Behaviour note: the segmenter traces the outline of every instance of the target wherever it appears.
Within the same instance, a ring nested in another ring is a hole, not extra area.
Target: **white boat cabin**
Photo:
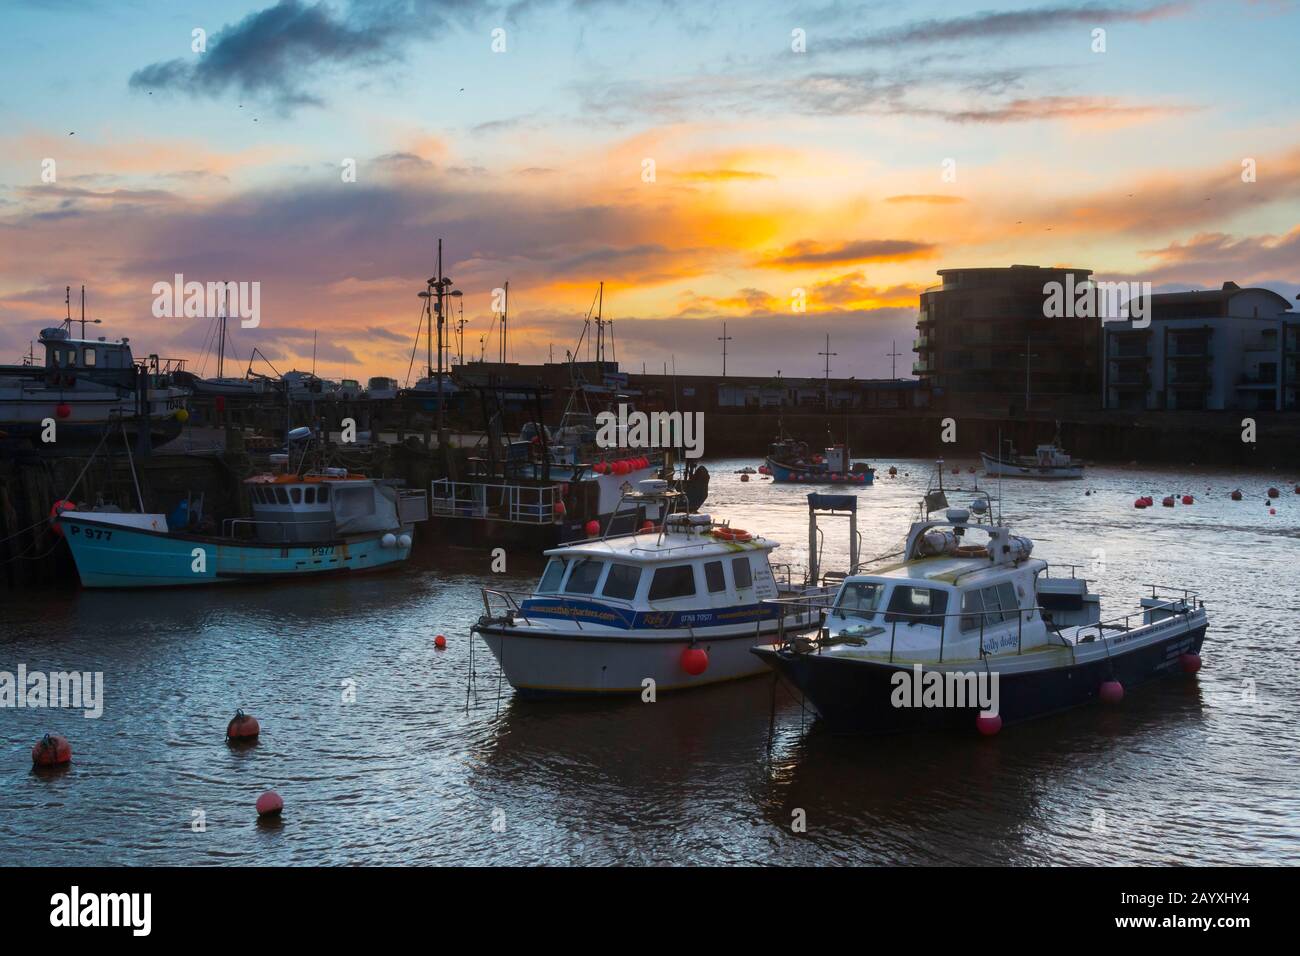
[[[713,537],[707,525],[681,525],[675,530],[642,533],[603,540],[590,540],[545,552],[550,559],[535,590],[535,598],[560,596],[583,600],[620,602],[646,611],[754,605],[779,596],[779,589],[767,556],[779,545],[756,536],[744,541],[726,541]]]
[[[903,562],[875,573],[846,577],[825,619],[826,637],[851,653],[894,660],[932,662],[970,660],[1062,646],[1085,625],[1094,625],[1100,620],[1100,603],[1081,577],[1050,577],[1047,562],[1031,557],[1032,542],[999,525],[971,523],[966,509],[949,509],[945,520],[923,521],[912,525]],[[982,544],[966,544],[970,532],[981,532],[988,540]]]

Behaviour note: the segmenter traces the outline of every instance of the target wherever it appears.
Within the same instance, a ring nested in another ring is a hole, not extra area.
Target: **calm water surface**
[[[538,566],[512,555],[509,574],[491,576],[486,553],[436,552],[396,573],[291,586],[129,593],[0,594],[0,670],[104,672],[106,707],[97,721],[71,711],[0,709],[0,864],[73,864],[996,863],[1300,863],[1300,693],[1300,497],[1291,493],[1296,475],[1096,468],[1082,483],[1005,482],[1004,519],[1036,542],[1035,556],[1085,567],[1109,617],[1135,606],[1145,581],[1197,588],[1212,611],[1201,674],[1132,691],[1118,708],[1090,707],[1006,730],[997,738],[919,736],[879,739],[836,738],[821,731],[790,694],[765,678],[659,698],[659,702],[518,702],[469,628],[481,609],[479,586],[528,587]],[[742,461],[712,462],[710,513],[783,542],[777,560],[806,564],[806,489],[738,479]],[[859,492],[867,555],[898,547],[931,470],[925,461],[886,461],[901,472]],[[72,767],[54,775],[31,772],[29,748],[46,731],[65,733],[75,749]],[[223,744],[225,724],[241,705],[262,720],[261,742],[238,751]],[[258,825],[252,804],[270,786],[287,802],[280,825]],[[844,566],[845,524],[826,521],[825,566]],[[1195,494],[1195,506],[1162,509],[1160,496]],[[1131,501],[1144,492],[1157,497],[1156,508],[1135,512]],[[1270,516],[1264,490],[1271,484],[1285,491]],[[790,832],[794,811],[806,812],[807,833]],[[203,811],[206,832],[191,830],[196,811]],[[438,632],[448,636],[447,651],[433,649]],[[1247,500],[1227,499],[1239,485]]]

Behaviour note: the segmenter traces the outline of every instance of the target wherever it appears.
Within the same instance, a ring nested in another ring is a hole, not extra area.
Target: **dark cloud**
[[[466,13],[473,8],[467,0],[418,0],[354,3],[341,14],[323,1],[310,5],[299,0],[285,0],[252,14],[209,37],[206,52],[148,65],[133,73],[128,84],[138,90],[170,90],[197,96],[219,96],[230,91],[265,99],[284,110],[322,102],[308,86],[313,77],[332,67],[374,67],[400,59],[405,45],[417,37],[428,36],[447,23],[449,17]]]
[[[895,261],[927,257],[937,253],[937,247],[932,243],[907,240],[859,240],[828,245],[811,240],[802,240],[788,246],[779,253],[762,260],[760,265],[778,267],[814,266],[872,261]]]
[[[881,49],[893,49],[903,46],[930,45],[989,39],[1001,39],[1031,35],[1076,25],[1097,25],[1110,22],[1145,22],[1179,14],[1187,10],[1191,4],[1174,2],[1134,7],[1093,4],[1045,7],[1013,11],[987,11],[960,17],[931,19],[848,37],[827,39],[820,44],[833,51]]]

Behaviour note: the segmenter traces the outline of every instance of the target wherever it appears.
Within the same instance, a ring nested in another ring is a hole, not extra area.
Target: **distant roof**
[[[1154,305],[1175,306],[1185,304],[1201,304],[1218,303],[1226,307],[1227,303],[1238,294],[1249,293],[1261,293],[1271,296],[1285,309],[1290,309],[1290,301],[1275,291],[1260,287],[1251,287],[1243,288],[1231,281],[1225,281],[1220,289],[1202,290],[1191,290],[1179,292],[1157,293],[1151,296]]]

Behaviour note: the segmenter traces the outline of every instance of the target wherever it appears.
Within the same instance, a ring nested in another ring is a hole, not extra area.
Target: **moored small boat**
[[[902,562],[874,573],[848,576],[827,608],[819,635],[756,647],[753,652],[796,687],[833,731],[868,733],[945,728],[995,732],[1006,722],[1020,721],[1100,699],[1118,700],[1126,689],[1169,674],[1196,671],[1207,624],[1206,610],[1191,591],[1152,586],[1151,594],[1126,616],[1102,622],[1100,602],[1081,577],[1052,577],[1047,562],[1031,557],[1032,542],[985,516],[992,506],[982,491],[969,508],[948,508],[944,491],[928,494],[922,519],[911,525]],[[968,545],[969,535],[985,534],[987,542]]]
[[[1058,432],[1051,442],[1038,445],[1033,456],[1016,455],[1013,445],[1005,456],[1000,452],[994,456],[985,452],[981,454],[986,474],[991,477],[1055,479],[1082,479],[1084,472],[1084,463],[1073,459],[1061,446],[1058,427]]]
[[[683,494],[666,490],[666,481],[646,481],[643,491],[627,495],[668,514],[661,526],[634,534],[594,538],[547,551],[548,563],[535,590],[526,596],[484,588],[485,613],[472,629],[484,639],[514,689],[526,695],[629,694],[700,686],[762,673],[763,665],[748,652],[750,647],[781,632],[799,632],[816,624],[815,612],[765,603],[768,598],[830,593],[826,590],[779,583],[768,558],[777,543],[701,516],[678,512]]]
[[[204,526],[199,514],[190,519],[189,508],[178,511],[187,526],[176,528],[165,514],[63,510],[56,520],[68,542],[84,587],[119,588],[186,586],[255,581],[289,580],[326,574],[379,569],[401,563],[410,556],[415,523],[428,517],[423,493],[401,491],[370,478],[331,468],[317,473],[255,476],[246,480],[252,502],[252,518],[225,520],[220,535],[189,530],[189,525]]]

